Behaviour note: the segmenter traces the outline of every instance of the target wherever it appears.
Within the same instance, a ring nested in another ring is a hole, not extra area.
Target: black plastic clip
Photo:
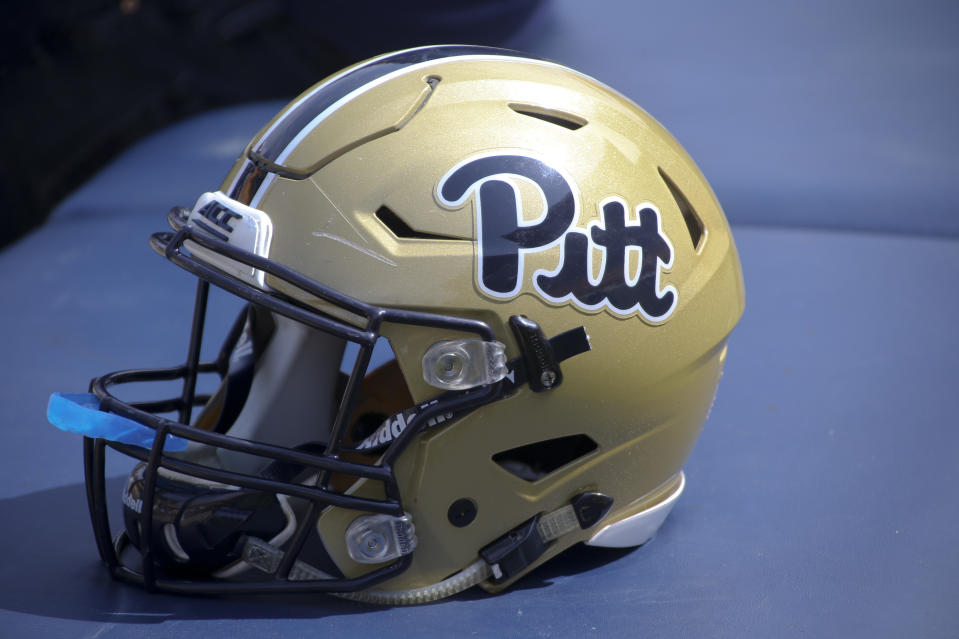
[[[480,550],[480,555],[491,567],[493,574],[491,581],[495,583],[502,583],[517,575],[542,555],[547,547],[547,543],[542,540],[537,527],[540,516],[538,514]]]
[[[594,525],[604,517],[609,511],[613,502],[612,498],[604,494],[596,492],[585,492],[574,497],[571,501],[577,520],[581,528],[585,530]]]
[[[510,317],[509,323],[517,339],[523,355],[523,360],[526,367],[529,386],[535,392],[543,392],[557,387],[562,383],[563,377],[556,354],[550,341],[536,322],[523,316],[515,315]]]

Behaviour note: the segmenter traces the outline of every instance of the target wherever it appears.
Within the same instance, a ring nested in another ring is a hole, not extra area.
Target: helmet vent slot
[[[536,481],[597,449],[598,445],[587,435],[579,434],[541,441],[499,452],[492,456],[493,461],[505,470],[518,477],[530,482]]]
[[[462,241],[462,238],[445,235],[417,231],[413,229],[396,213],[384,205],[377,209],[374,215],[393,235],[400,239],[421,239],[431,240]]]
[[[514,111],[522,115],[535,118],[571,130],[576,130],[586,125],[588,121],[582,117],[563,111],[533,105],[516,103],[510,103],[508,106]]]
[[[669,189],[681,212],[686,225],[694,248],[697,252],[701,249],[706,233],[704,223],[687,199],[675,183],[665,172],[660,166],[658,169],[662,179]]]

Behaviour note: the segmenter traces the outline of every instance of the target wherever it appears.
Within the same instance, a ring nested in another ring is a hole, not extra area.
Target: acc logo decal
[[[442,206],[459,209],[470,196],[474,197],[477,232],[477,274],[479,286],[487,294],[498,299],[509,299],[519,295],[525,279],[524,256],[560,246],[560,261],[553,270],[539,269],[532,274],[532,285],[541,298],[554,303],[570,302],[584,310],[593,311],[606,308],[618,315],[640,314],[649,321],[662,322],[670,316],[677,303],[677,290],[671,285],[661,287],[661,273],[673,265],[673,246],[663,231],[659,210],[649,202],[637,206],[633,220],[626,202],[617,197],[608,197],[598,204],[602,220],[589,222],[585,230],[575,227],[579,207],[572,182],[560,172],[537,158],[516,154],[474,156],[453,167],[439,182],[436,195]],[[531,182],[541,194],[544,205],[538,217],[528,221],[522,209],[518,180]],[[629,251],[637,251],[639,268],[629,273]],[[594,277],[593,260],[597,249],[602,256],[598,277]]]
[[[210,199],[201,207],[194,210],[191,214],[191,221],[219,239],[229,242],[230,236],[234,229],[233,220],[242,219],[242,215],[228,209],[215,199]]]
[[[218,191],[205,193],[201,195],[188,217],[188,222],[209,234],[236,247],[263,257],[268,256],[272,237],[272,221],[267,213],[243,204]],[[189,246],[190,250],[196,253],[222,270],[248,280],[254,280],[260,287],[265,287],[263,272],[199,246]]]

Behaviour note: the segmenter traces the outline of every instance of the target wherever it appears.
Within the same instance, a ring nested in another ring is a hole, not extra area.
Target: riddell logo
[[[424,410],[430,406],[437,403],[435,399],[387,418],[377,430],[356,446],[356,450],[374,450],[385,446],[400,436],[406,429],[408,425],[416,416],[419,410]],[[453,413],[444,413],[428,419],[426,427],[432,427],[453,417]]]
[[[143,504],[142,499],[134,497],[131,493],[131,488],[128,484],[124,489],[122,495],[122,501],[124,505],[140,515],[142,511]]]
[[[451,169],[437,184],[437,199],[446,208],[459,209],[473,196],[477,231],[477,279],[480,290],[497,299],[510,299],[520,295],[528,277],[537,295],[550,303],[570,303],[589,312],[605,309],[619,316],[638,314],[650,322],[666,321],[676,307],[678,294],[675,286],[661,284],[661,275],[673,266],[673,246],[662,228],[660,212],[651,202],[641,203],[633,210],[622,198],[610,195],[596,204],[601,218],[589,222],[584,230],[576,225],[580,215],[576,186],[563,173],[540,160],[526,155],[494,154],[469,158]],[[559,246],[559,259],[552,270],[540,268],[527,277],[524,256],[549,250]],[[543,208],[535,220],[524,210],[519,188],[522,182],[531,183],[542,196]],[[632,268],[630,255],[637,256]]]

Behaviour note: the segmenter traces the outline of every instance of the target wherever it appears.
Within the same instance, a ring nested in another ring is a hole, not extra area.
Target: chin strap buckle
[[[540,515],[536,515],[530,519],[482,549],[479,554],[490,566],[492,573],[492,583],[501,583],[510,579],[520,573],[544,553],[548,545],[541,537],[537,529],[537,525],[540,519]]]
[[[480,550],[479,554],[489,564],[492,574],[491,581],[495,584],[503,583],[518,575],[543,555],[550,544],[561,536],[578,529],[586,529],[596,524],[607,514],[613,502],[612,497],[596,492],[585,492],[574,497],[569,504],[548,513],[536,515]]]
[[[533,392],[542,392],[554,389],[562,383],[563,377],[560,362],[573,356],[590,350],[589,339],[583,326],[565,332],[552,338],[547,338],[539,324],[525,316],[515,315],[510,317],[509,323],[523,356],[517,361],[511,362],[510,366],[519,379],[510,378],[515,387],[527,382]]]

